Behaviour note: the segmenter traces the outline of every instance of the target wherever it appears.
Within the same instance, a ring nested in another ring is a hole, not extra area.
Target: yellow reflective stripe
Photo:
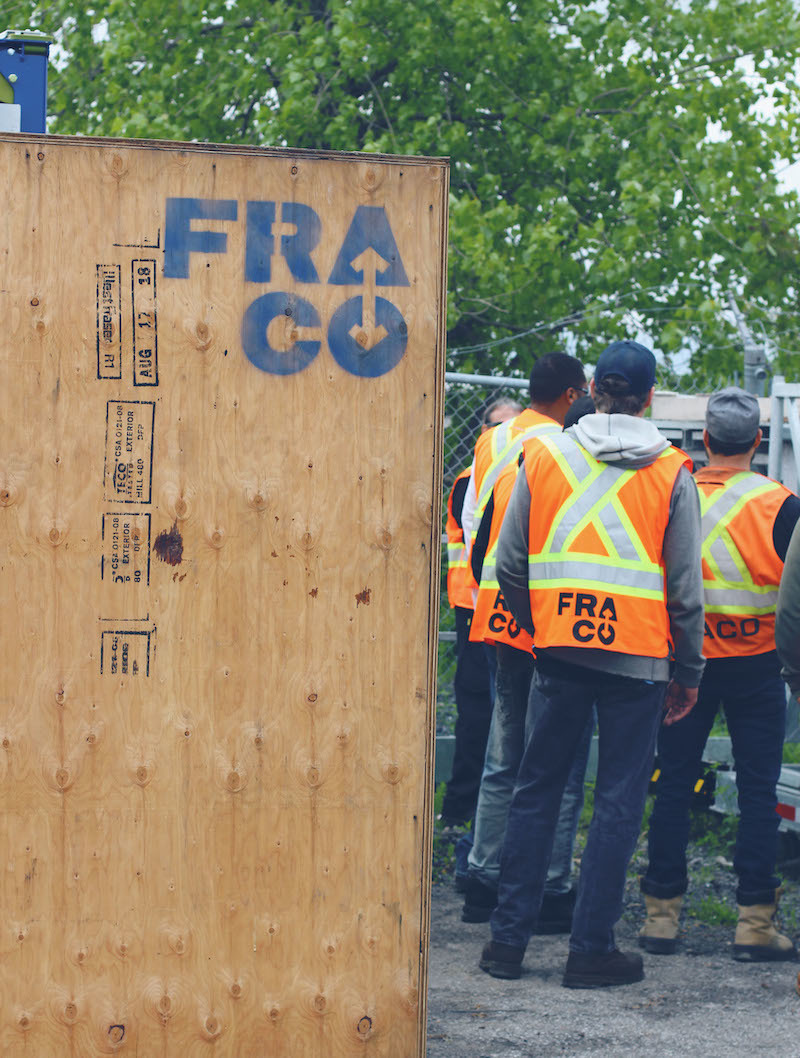
[[[567,536],[560,554],[565,554],[570,550],[570,546],[580,533],[591,524],[598,532],[602,529],[604,537],[603,541],[612,557],[619,558],[619,552],[610,539],[599,515],[600,510],[616,495],[618,491],[630,478],[634,472],[626,470],[604,494],[601,500],[593,505],[576,524]],[[579,499],[578,495],[573,495],[573,504]],[[619,508],[615,506],[618,514],[620,513]],[[630,523],[628,519],[628,527],[631,528]],[[639,549],[635,548],[639,554]]]
[[[635,529],[627,512],[616,494],[612,503],[619,516],[622,523],[628,534],[629,539],[634,549],[637,553],[642,564],[642,568],[650,568],[654,569],[659,568],[657,564],[652,562],[649,557],[638,533]]]
[[[553,590],[570,589],[577,592],[583,589],[611,592],[615,595],[654,600],[662,602],[664,598],[663,590],[637,588],[627,585],[611,584],[607,581],[586,579],[577,579],[573,577],[538,581],[534,579],[529,579],[529,590]]]
[[[542,440],[566,477],[572,492],[559,509],[552,523],[541,553],[547,559],[574,559],[582,556],[592,562],[661,573],[660,566],[650,560],[639,535],[636,531],[627,512],[618,497],[618,491],[633,477],[634,470],[620,471],[615,481],[596,503],[582,516],[568,534],[561,549],[557,551],[552,550],[554,536],[567,513],[601,475],[614,468],[595,459],[581,447],[576,444],[576,449],[584,458],[590,471],[584,481],[579,481],[568,461],[556,443],[545,436]],[[600,517],[601,510],[610,502],[621,522],[630,543],[639,557],[639,561],[622,559]],[[571,551],[570,547],[574,541],[591,523],[609,554],[604,556]],[[662,455],[669,453],[668,448]]]
[[[512,419],[494,428],[494,435],[504,427],[511,436],[498,454],[492,447],[493,457],[482,482],[475,509],[470,537],[473,547],[475,542],[481,518],[489,501],[493,489],[501,473],[509,466],[522,450],[524,443],[532,438],[560,432],[558,424],[553,421],[537,423],[513,436],[510,425],[516,420]]]
[[[529,565],[571,562],[579,561],[600,567],[607,567],[611,569],[626,569],[651,574],[661,574],[661,568],[658,564],[650,563],[643,563],[631,559],[627,560],[611,556],[605,556],[582,552],[572,551],[570,552],[552,552],[548,554],[542,553],[529,556]]]
[[[729,525],[750,501],[782,487],[777,483],[767,479],[746,489],[729,507],[705,536],[702,545],[702,555],[712,576],[703,580],[706,609],[713,613],[764,614],[773,612],[776,604],[778,584],[756,585],[745,561],[730,534]],[[701,517],[706,521],[716,505],[722,501],[730,502],[731,495],[758,475],[745,471],[734,476],[720,488],[709,494],[701,493]],[[732,580],[722,571],[719,558],[714,555],[714,546],[722,547],[739,575],[739,581]],[[757,606],[758,597],[772,595],[771,606]]]
[[[755,607],[749,605],[745,607],[734,605],[718,604],[714,603],[713,607],[707,607],[706,614],[715,614],[736,615],[745,617],[750,616],[763,616],[774,614],[776,608],[775,603],[765,607]]]
[[[552,438],[542,437],[542,443],[546,446],[564,475],[572,491],[561,506],[552,521],[548,535],[543,546],[543,551],[550,551],[555,534],[564,516],[577,497],[590,486],[603,471],[604,467],[595,460],[595,467],[586,459],[590,471],[583,483],[579,481],[568,461]],[[575,445],[585,458],[589,453]]]

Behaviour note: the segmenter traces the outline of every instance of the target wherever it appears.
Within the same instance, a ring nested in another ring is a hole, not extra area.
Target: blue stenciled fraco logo
[[[407,347],[407,325],[401,313],[391,301],[377,294],[378,288],[407,287],[409,283],[384,206],[357,206],[326,284],[336,286],[363,286],[363,294],[343,301],[330,319],[326,338],[332,356],[344,370],[361,377],[379,377],[397,366]],[[245,311],[241,331],[242,347],[247,358],[259,369],[272,374],[288,375],[304,370],[317,356],[321,347],[321,318],[313,303],[295,292],[271,291],[256,298]],[[273,256],[282,256],[294,280],[301,284],[321,284],[312,255],[323,233],[320,218],[310,206],[298,202],[248,201],[246,209],[245,281],[267,285],[271,281]],[[227,252],[226,232],[192,229],[193,220],[237,221],[238,202],[227,199],[167,198],[163,274],[168,278],[189,278],[191,253],[214,254]],[[288,348],[275,348],[270,339],[270,327],[281,318],[291,318],[294,340]],[[275,227],[295,229],[276,238]]]

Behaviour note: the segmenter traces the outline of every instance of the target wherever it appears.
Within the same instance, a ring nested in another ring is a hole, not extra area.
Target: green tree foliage
[[[215,141],[442,156],[451,158],[449,342],[459,369],[513,368],[520,352],[554,346],[567,330],[590,360],[609,338],[642,327],[665,354],[692,348],[696,376],[730,371],[742,361],[735,326],[722,315],[726,290],[734,290],[754,329],[768,335],[780,369],[793,374],[790,353],[798,347],[798,197],[780,192],[775,164],[796,157],[798,140],[800,25],[793,0],[602,0],[590,5],[557,0],[139,0],[10,2],[9,24],[55,31],[60,46],[51,75],[51,132]]]

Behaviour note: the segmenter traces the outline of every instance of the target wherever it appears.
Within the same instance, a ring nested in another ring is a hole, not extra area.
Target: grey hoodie
[[[628,677],[665,682],[672,676],[686,687],[697,687],[705,665],[702,653],[704,622],[699,498],[694,480],[687,468],[682,468],[676,478],[670,502],[669,517],[663,544],[667,608],[674,647],[674,672],[672,659],[637,656],[597,648],[561,647],[548,649],[547,655],[563,662]],[[636,416],[597,413],[583,417],[565,432],[596,458],[624,469],[638,469],[650,465],[670,444],[650,421]],[[505,601],[518,624],[534,635],[528,588],[528,536],[531,496],[526,474],[519,473],[498,539],[497,576]]]

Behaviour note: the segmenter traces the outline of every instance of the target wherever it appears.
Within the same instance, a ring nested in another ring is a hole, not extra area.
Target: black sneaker
[[[545,892],[536,925],[533,931],[535,935],[570,934],[572,927],[572,921],[576,898],[576,891],[572,889],[566,893],[554,894]]]
[[[462,922],[477,923],[488,922],[492,912],[495,908],[497,903],[497,892],[495,888],[484,884],[473,877],[469,876],[466,881],[465,892],[465,900],[462,911]]]
[[[518,979],[521,975],[521,966],[524,955],[524,949],[500,942],[491,941],[484,946],[479,963],[481,969],[494,977],[502,979]]]
[[[573,952],[569,954],[562,983],[565,988],[595,988],[631,984],[644,979],[643,961],[639,954],[627,954],[615,949],[607,953],[579,953]]]

